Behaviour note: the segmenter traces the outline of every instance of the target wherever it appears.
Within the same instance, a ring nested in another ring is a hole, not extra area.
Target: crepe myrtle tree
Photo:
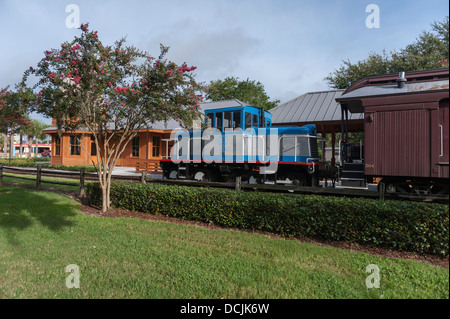
[[[26,129],[31,124],[27,113],[30,103],[35,100],[34,94],[29,90],[17,84],[14,90],[9,89],[9,87],[4,88],[0,88],[0,132],[7,135],[9,134],[12,136],[16,133],[20,132],[22,129]],[[13,143],[11,143],[10,152],[10,159],[14,149]],[[6,148],[3,152],[6,153]]]
[[[127,145],[137,133],[139,129],[146,128],[152,122],[173,119],[179,121],[180,125],[185,127],[199,116],[199,105],[203,98],[200,93],[201,87],[196,81],[192,72],[196,67],[189,67],[185,64],[178,65],[164,58],[169,48],[161,45],[161,53],[157,59],[147,53],[130,46],[125,46],[125,39],[118,40],[111,46],[104,45],[100,40],[96,31],[90,31],[88,24],[81,24],[81,35],[69,43],[63,43],[60,49],[47,50],[44,57],[37,66],[26,71],[26,77],[33,75],[37,77],[37,83],[33,88],[36,93],[35,110],[56,120],[59,134],[63,132],[87,132],[94,138],[98,161],[91,160],[98,173],[99,182],[102,190],[102,211],[106,212],[110,207],[110,188],[112,171]]]

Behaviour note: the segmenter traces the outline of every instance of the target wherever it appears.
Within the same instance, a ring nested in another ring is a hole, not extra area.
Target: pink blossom
[[[87,24],[81,24],[81,27],[80,27],[82,31],[88,32],[90,30],[88,29],[89,23],[85,23]]]
[[[81,77],[77,76],[75,76],[74,79],[75,83],[79,83],[81,79]]]
[[[49,74],[49,77],[54,78],[55,78],[56,74],[52,72],[52,73]]]
[[[74,61],[71,61],[72,66],[75,66],[76,65],[76,61],[72,60]]]

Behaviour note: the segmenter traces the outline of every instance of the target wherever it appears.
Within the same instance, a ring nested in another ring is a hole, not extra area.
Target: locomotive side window
[[[224,130],[230,128],[231,128],[231,122],[232,112],[230,111],[226,112],[224,112],[224,119],[223,126]]]
[[[215,114],[215,128],[216,128],[220,131],[222,131],[223,127],[223,125],[222,112],[218,112],[216,113]]]
[[[303,136],[282,136],[280,144],[280,152],[282,156],[295,156],[296,161],[298,156],[310,156],[310,152],[309,139]]]
[[[233,111],[233,122],[232,129],[241,128],[241,111]]]
[[[297,140],[297,155],[300,156],[308,156],[310,155],[310,151],[309,142],[310,144],[309,138],[305,137],[298,137]],[[317,141],[315,138],[314,141]]]
[[[207,123],[206,123],[208,128],[211,128],[213,123],[213,118],[214,114],[213,113],[209,113],[207,116]]]
[[[296,138],[292,137],[283,136],[283,137],[281,140],[281,155],[284,156],[294,156],[295,154],[295,139]]]
[[[250,113],[245,112],[245,129],[251,128],[251,126],[252,114]]]
[[[254,114],[253,113],[252,118],[253,118],[252,123],[253,121],[252,125],[253,127],[257,127],[259,126],[258,119],[258,115]]]

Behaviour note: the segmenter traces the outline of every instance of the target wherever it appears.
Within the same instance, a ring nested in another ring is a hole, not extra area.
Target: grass
[[[271,238],[265,235],[225,229],[209,229],[202,227],[138,219],[93,217],[81,213],[79,203],[66,196],[48,192],[5,186],[0,188],[0,298],[286,298],[449,298],[449,273],[447,269],[416,261],[379,257],[360,252],[344,250],[290,240]],[[369,264],[376,264],[380,268],[381,288],[367,289],[364,281],[369,274],[364,271]],[[80,270],[80,289],[68,289],[65,284],[68,274],[64,269],[70,264],[77,264]]]

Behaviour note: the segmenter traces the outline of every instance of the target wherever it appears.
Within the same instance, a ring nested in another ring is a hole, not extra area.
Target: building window
[[[57,135],[56,134],[55,141],[55,156],[60,156],[60,150],[61,140],[59,136]]]
[[[132,140],[132,157],[139,157],[139,136],[135,136]]]
[[[153,136],[152,153],[152,157],[159,157],[160,155],[160,137],[158,136]]]
[[[95,140],[94,136],[91,136],[91,156],[97,156],[97,150],[95,142]]]
[[[80,155],[81,153],[81,148],[80,141],[78,137],[74,135],[73,135],[71,136],[70,137],[70,155]]]

